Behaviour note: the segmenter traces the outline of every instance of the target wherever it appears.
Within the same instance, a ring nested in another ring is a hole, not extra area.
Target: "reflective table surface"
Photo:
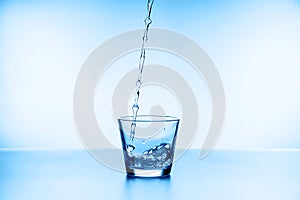
[[[64,199],[99,199],[128,199],[132,200],[139,199],[145,200],[150,199],[228,199],[289,199],[300,199],[300,150],[250,151],[214,151],[204,159],[199,159],[199,150],[189,150],[179,159],[173,165],[171,176],[163,178],[133,178],[102,165],[93,158],[84,150],[50,151],[23,151],[1,150],[0,155],[0,200],[9,200]]]

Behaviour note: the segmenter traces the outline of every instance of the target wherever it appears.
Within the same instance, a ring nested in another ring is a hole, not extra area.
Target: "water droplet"
[[[149,18],[151,17],[146,17],[144,21],[145,25],[145,26],[149,26],[152,22],[153,21]]]
[[[132,145],[127,145],[127,147],[126,147],[128,152],[131,152],[136,148]]]
[[[143,84],[142,83],[139,79],[136,83],[136,87],[139,87]]]
[[[136,104],[135,103],[132,107],[132,110],[135,112],[137,112],[139,108],[140,107]]]
[[[142,144],[145,144],[146,143],[145,140],[142,140]]]

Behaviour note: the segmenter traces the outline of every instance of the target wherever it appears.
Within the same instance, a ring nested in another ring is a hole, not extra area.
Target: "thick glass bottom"
[[[130,176],[139,177],[162,177],[170,175],[171,170],[171,166],[165,169],[157,169],[153,170],[141,169],[131,169],[127,168],[126,170],[128,175]]]

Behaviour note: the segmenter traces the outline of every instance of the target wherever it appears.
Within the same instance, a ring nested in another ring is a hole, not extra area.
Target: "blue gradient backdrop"
[[[300,36],[300,1],[292,0],[254,0],[244,1],[232,0],[192,1],[156,0],[153,9],[153,27],[167,28],[181,33],[191,38],[203,47],[215,63],[223,80],[227,101],[226,120],[222,137],[216,147],[221,149],[300,148],[300,104]],[[142,27],[146,11],[146,1],[136,0],[123,1],[119,0],[103,1],[75,1],[1,0],[0,5],[0,148],[82,148],[74,127],[72,107],[72,95],[75,81],[81,65],[94,48],[103,42],[120,33]],[[192,147],[197,148],[201,146],[202,140],[197,138]]]

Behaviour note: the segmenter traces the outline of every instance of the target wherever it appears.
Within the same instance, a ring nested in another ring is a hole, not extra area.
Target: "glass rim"
[[[165,115],[137,115],[136,120],[133,119],[133,116],[122,116],[117,119],[120,121],[139,122],[165,122],[180,121],[180,119],[178,117]]]

